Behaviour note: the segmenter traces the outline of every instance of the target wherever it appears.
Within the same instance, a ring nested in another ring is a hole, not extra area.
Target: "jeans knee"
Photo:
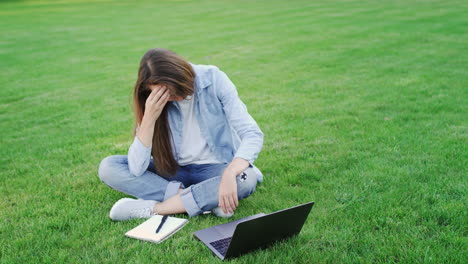
[[[109,156],[105,158],[100,162],[100,163],[98,171],[98,175],[101,181],[108,185],[111,185],[111,182],[116,179],[114,179],[115,177],[115,173],[113,173],[113,169],[114,170],[116,165],[116,161],[115,156]]]
[[[255,171],[250,168],[248,168],[242,173],[238,176],[237,175],[238,193],[238,197],[239,199],[243,199],[249,196],[255,191],[257,183],[257,176],[255,172]]]

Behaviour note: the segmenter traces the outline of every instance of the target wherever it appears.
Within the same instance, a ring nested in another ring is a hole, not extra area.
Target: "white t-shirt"
[[[181,167],[190,164],[198,164],[221,163],[211,151],[208,146],[207,141],[202,136],[195,113],[194,96],[188,96],[187,98],[177,103],[181,111],[183,122],[182,144],[180,150],[178,163]]]

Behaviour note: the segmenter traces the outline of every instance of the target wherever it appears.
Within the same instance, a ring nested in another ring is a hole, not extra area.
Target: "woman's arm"
[[[160,86],[156,86],[148,97],[145,104],[145,112],[141,123],[137,128],[137,133],[132,144],[129,149],[128,154],[128,162],[130,173],[137,177],[142,175],[148,168],[151,156],[152,142],[154,131],[155,122],[159,117],[169,97],[169,91],[164,87]]]
[[[152,143],[152,139],[154,131],[154,123],[144,117],[140,126],[137,127],[136,132],[137,132],[133,142],[130,147],[128,153],[128,162],[130,173],[137,177],[142,175],[148,168],[151,156]]]
[[[135,136],[134,140],[130,147],[128,151],[128,162],[129,170],[131,174],[137,177],[141,176],[147,169],[149,165],[151,154],[151,147],[145,147],[139,140],[137,136]]]
[[[216,76],[215,85],[218,98],[222,104],[225,113],[229,123],[233,128],[241,139],[241,143],[235,154],[233,159],[223,173],[219,189],[219,205],[225,213],[233,213],[238,205],[237,188],[236,176],[242,172],[252,164],[257,157],[263,145],[263,133],[260,129],[255,121],[247,111],[247,108],[238,96],[236,88],[224,72],[219,69]]]
[[[137,136],[141,143],[146,147],[147,147],[151,148],[154,131],[154,127],[155,125],[156,119],[152,118],[148,118],[148,116],[144,114],[142,121],[142,122],[137,131]]]
[[[256,122],[247,111],[247,108],[243,102],[239,98],[236,87],[224,72],[218,69],[215,79],[215,87],[218,98],[222,104],[225,113],[229,123],[237,133],[241,140],[240,146],[234,156],[234,157],[241,158],[248,161],[252,166],[263,145],[263,134]]]

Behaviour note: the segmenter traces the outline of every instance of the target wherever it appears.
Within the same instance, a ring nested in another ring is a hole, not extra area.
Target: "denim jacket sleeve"
[[[218,69],[215,79],[215,84],[217,96],[223,106],[224,111],[230,125],[235,131],[241,140],[240,144],[234,156],[245,159],[252,165],[257,157],[263,145],[263,137],[264,135],[255,121],[248,112],[245,104],[240,99],[235,86],[225,73]]]
[[[136,135],[135,136],[134,140],[129,149],[128,154],[128,163],[129,169],[131,174],[137,177],[142,175],[148,168],[151,156],[151,146],[147,147],[140,141]],[[137,127],[136,132],[139,128]]]

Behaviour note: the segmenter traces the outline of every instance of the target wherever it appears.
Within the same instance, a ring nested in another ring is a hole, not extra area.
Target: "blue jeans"
[[[222,173],[228,164],[223,163],[219,164],[206,164],[200,165],[192,164],[185,166],[181,166],[173,177],[167,178],[160,176],[155,173],[155,167],[152,159],[148,168],[143,175],[137,177],[131,174],[128,167],[128,162],[127,155],[114,155],[104,158],[101,162],[99,168],[99,178],[108,186],[116,190],[138,198],[147,200],[164,201],[177,194],[180,188],[184,189],[181,193],[181,199],[185,209],[189,216],[192,217],[214,208],[218,206],[218,191]],[[250,167],[236,177],[237,181],[237,192],[239,200],[246,198],[254,192],[257,184],[257,176],[255,171]]]

